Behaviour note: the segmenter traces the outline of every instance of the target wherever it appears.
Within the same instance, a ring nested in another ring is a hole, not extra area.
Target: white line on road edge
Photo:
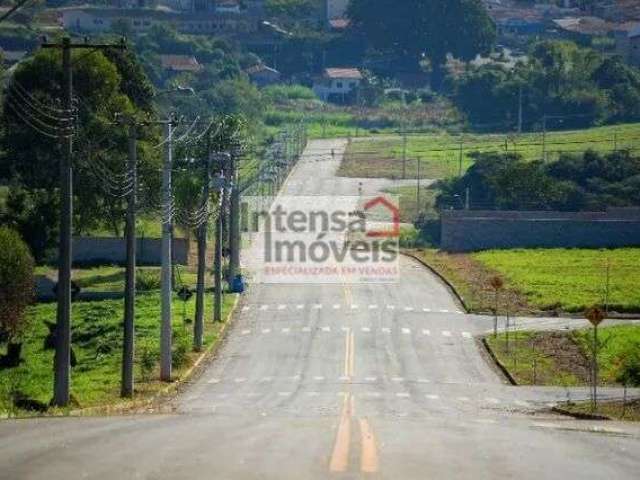
[[[425,397],[426,398],[430,400],[437,400],[439,399],[439,395],[431,394],[426,394]]]

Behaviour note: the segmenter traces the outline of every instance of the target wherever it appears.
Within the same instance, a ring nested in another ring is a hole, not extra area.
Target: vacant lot
[[[590,149],[603,152],[619,149],[640,150],[640,124],[628,124],[573,131],[538,132],[519,135],[491,134],[465,134],[455,135],[443,133],[407,135],[406,148],[401,136],[383,136],[352,142],[347,151],[339,174],[343,176],[377,178],[403,178],[403,169],[407,178],[416,178],[418,171],[418,160],[421,160],[420,177],[436,179],[459,175],[472,164],[471,152],[517,152],[527,159],[541,159],[545,157],[550,161],[557,159],[561,153],[579,153]]]
[[[122,335],[123,301],[118,300],[95,302],[76,302],[73,306],[73,350],[77,359],[77,365],[71,369],[72,393],[76,406],[85,407],[106,405],[117,401],[119,396]],[[29,308],[28,315],[33,324],[24,342],[22,355],[23,361],[20,367],[0,370],[0,413],[11,410],[9,398],[18,392],[28,398],[46,405],[52,397],[53,377],[53,350],[44,348],[49,330],[45,322],[56,322],[56,304],[39,304]],[[160,301],[158,292],[138,295],[136,303],[136,398],[147,397],[167,386],[157,380],[157,366],[159,355]],[[193,362],[197,356],[191,349],[193,323],[183,323],[183,311],[188,319],[194,319],[194,298],[185,304],[175,297],[173,303],[174,365],[176,378],[182,374]],[[221,326],[212,322],[211,295],[207,295],[205,318],[205,345],[210,345],[218,340]],[[225,298],[224,310],[225,314],[229,312],[235,297],[228,294]]]
[[[468,307],[475,312],[490,312],[494,308],[496,299],[495,291],[490,287],[490,279],[499,274],[506,282],[498,297],[499,310],[523,313],[578,313],[595,304],[606,305],[611,312],[640,312],[640,247],[611,250],[567,249],[497,250],[465,254],[450,254],[433,250],[422,250],[416,254],[450,280],[466,300]]]
[[[610,311],[625,312],[640,312],[640,248],[626,248],[611,250],[566,249],[546,249],[489,251],[472,254],[472,258],[502,275],[510,287],[522,293],[527,298],[527,303],[540,310],[561,310],[569,312],[579,312],[595,304],[607,305]]]

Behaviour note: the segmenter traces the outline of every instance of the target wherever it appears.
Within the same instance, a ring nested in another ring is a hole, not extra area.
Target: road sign
[[[595,328],[605,319],[605,315],[604,311],[597,307],[591,307],[585,314],[585,316],[590,322]]]

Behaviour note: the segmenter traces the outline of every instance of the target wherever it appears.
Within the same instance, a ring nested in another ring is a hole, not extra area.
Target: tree
[[[354,29],[364,34],[373,48],[388,54],[407,58],[417,70],[425,57],[431,61],[436,87],[441,82],[443,67],[449,54],[463,60],[471,60],[478,54],[487,54],[496,40],[496,28],[481,0],[407,0],[400,2],[393,0],[352,0],[347,11]]]
[[[9,343],[8,354],[0,359],[0,366],[8,367],[17,366],[20,354],[19,339],[26,332],[28,324],[25,314],[26,307],[32,302],[34,286],[34,261],[26,244],[15,231],[5,227],[0,227],[0,343]]]

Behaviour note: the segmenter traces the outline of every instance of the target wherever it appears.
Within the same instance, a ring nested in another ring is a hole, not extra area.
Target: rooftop
[[[363,78],[361,72],[356,68],[327,68],[324,72],[324,76],[328,78],[337,79],[357,79],[359,80]]]

